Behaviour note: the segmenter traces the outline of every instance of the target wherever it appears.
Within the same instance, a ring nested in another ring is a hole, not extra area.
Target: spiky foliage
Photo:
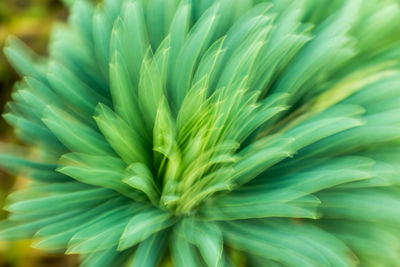
[[[53,33],[50,48],[50,59],[38,59],[18,40],[11,38],[5,52],[11,62],[24,78],[17,86],[5,118],[16,128],[21,139],[38,147],[31,160],[13,151],[1,156],[1,165],[10,170],[23,171],[33,179],[29,187],[10,196],[8,226],[0,234],[3,239],[35,237],[36,248],[82,254],[84,266],[156,266],[164,259],[176,266],[226,266],[246,263],[252,266],[352,266],[360,263],[364,266],[398,266],[400,258],[400,116],[400,12],[395,0],[343,1],[321,0],[293,1],[211,0],[205,1],[173,0],[121,1],[109,0],[95,7],[83,0],[73,3],[68,26],[60,25]]]

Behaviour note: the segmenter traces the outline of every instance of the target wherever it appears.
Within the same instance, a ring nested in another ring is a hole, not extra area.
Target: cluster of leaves
[[[71,6],[70,24],[55,28],[50,45],[50,59],[37,58],[21,41],[11,37],[5,54],[24,79],[16,87],[5,118],[15,127],[21,139],[38,147],[34,161],[17,148],[3,145],[8,152],[0,156],[1,166],[11,171],[22,170],[33,180],[28,188],[10,195],[8,209],[11,213],[0,234],[1,239],[36,237],[35,248],[83,254],[82,266],[158,266],[166,253],[175,266],[231,266],[241,257],[252,266],[353,266],[360,262],[365,266],[394,266],[399,263],[400,235],[400,111],[400,6],[393,0],[348,1],[308,0],[285,1],[219,0],[198,1],[182,0],[107,0],[96,6],[85,0],[76,0]]]
[[[62,5],[61,1],[53,0],[4,0],[0,2],[0,47],[3,48],[7,36],[11,34],[16,35],[36,51],[41,54],[45,54],[48,41],[48,37],[53,23],[65,17],[67,9]],[[30,241],[0,241],[0,266],[25,267],[54,265],[58,263],[67,263],[73,257],[66,257],[61,254],[49,254],[30,248]],[[13,85],[19,78],[5,58],[4,54],[0,52],[0,113],[10,96]],[[15,177],[0,170],[0,221],[7,217],[7,212],[2,209],[6,197],[13,189],[22,187],[26,180],[22,179],[15,183]],[[0,117],[0,142],[17,142],[10,126]]]

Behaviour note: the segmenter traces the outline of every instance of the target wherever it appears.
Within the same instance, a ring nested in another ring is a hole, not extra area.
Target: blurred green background
[[[0,48],[2,52],[6,38],[10,35],[14,35],[22,40],[35,51],[41,55],[46,55],[46,49],[52,27],[56,22],[65,21],[68,14],[66,9],[60,0],[0,0]],[[20,242],[0,242],[0,267],[33,267],[60,266],[64,267],[77,266],[77,258],[72,256],[68,257],[61,255],[47,254],[41,251],[30,248],[30,241],[22,241]],[[0,55],[0,105],[2,114],[6,103],[10,98],[13,84],[20,79],[5,59],[3,52]],[[24,184],[25,180],[10,176],[5,173],[0,171],[0,207],[3,206],[6,195]],[[18,142],[14,136],[12,130],[1,117],[0,122],[0,142]],[[7,213],[1,209],[0,212],[0,219],[6,218]]]

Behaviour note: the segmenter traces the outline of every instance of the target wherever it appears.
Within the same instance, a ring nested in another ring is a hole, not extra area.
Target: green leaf
[[[147,2],[146,17],[146,23],[148,27],[149,34],[149,38],[152,45],[153,50],[156,50],[162,41],[166,37],[172,21],[176,12],[177,7],[180,1],[178,0],[171,0],[167,1],[161,0],[151,0]]]
[[[334,118],[328,118],[314,121],[309,123],[305,123],[301,125],[286,133],[285,135],[296,139],[293,145],[293,149],[297,151],[298,150],[311,144],[322,139],[349,129],[357,127],[362,125],[363,123],[360,119],[341,117]]]
[[[115,112],[127,122],[143,139],[148,140],[148,132],[144,124],[139,107],[137,93],[137,86],[134,85],[131,80],[131,76],[126,64],[126,60],[117,49],[112,56],[110,66],[110,88]],[[114,30],[112,39],[119,38],[119,30]],[[117,22],[115,27],[120,24]]]
[[[121,13],[122,22],[121,26],[116,25],[116,29],[121,31],[115,33],[113,36],[118,36],[121,40],[120,49],[121,55],[125,58],[129,75],[131,77],[133,85],[137,88],[139,81],[141,65],[146,52],[149,48],[150,44],[149,45],[148,34],[144,14],[142,5],[142,1],[136,0],[128,1],[123,5]],[[111,51],[114,51],[119,48],[111,46]],[[111,39],[111,45],[113,42]]]
[[[250,199],[243,198],[239,196],[235,198],[234,196],[224,198],[217,202],[205,206],[202,213],[206,220],[213,220],[222,221],[248,219],[276,217],[297,218],[301,218],[316,219],[320,217],[318,210],[320,203],[319,199],[311,195],[300,197],[294,200],[282,199],[271,199],[269,193],[265,194],[256,194]],[[292,195],[300,195],[300,193],[291,191]]]
[[[43,121],[46,125],[62,143],[72,151],[77,152],[105,155],[114,155],[113,151],[104,138],[94,129],[76,120],[69,114],[62,111],[57,108],[49,106],[46,112],[46,115]]]
[[[96,252],[85,254],[81,263],[80,263],[82,267],[105,267],[113,265],[122,266],[124,265],[129,257],[130,253],[132,253],[132,251],[128,250],[122,253],[118,251],[116,246],[114,246],[108,249]]]
[[[87,207],[92,207],[98,204],[111,197],[118,195],[118,194],[111,190],[102,188],[97,188],[93,189],[79,191],[62,194],[59,194],[36,198],[20,201],[9,205],[5,208],[8,210],[15,213],[30,213],[33,211],[38,214],[47,214],[58,211],[71,211],[77,209],[81,209]],[[52,206],[47,204],[52,203]]]
[[[382,188],[353,189],[343,190],[333,190],[319,193],[318,196],[321,200],[321,210],[324,214],[324,218],[355,220],[360,220],[368,222],[384,223],[389,224],[397,224],[400,220],[398,209],[399,209],[399,201],[397,197],[398,192],[398,188],[387,188]]]
[[[133,267],[158,267],[163,257],[163,255],[167,247],[168,237],[169,237],[168,230],[164,231],[160,231],[154,234],[145,240],[146,241],[141,242],[136,251],[133,264]]]
[[[38,219],[38,220],[27,222],[19,223],[19,224],[14,221],[5,221],[1,222],[0,229],[1,227],[0,234],[0,240],[6,241],[7,240],[18,240],[23,239],[30,238],[41,228],[50,224],[65,220],[71,216],[74,216],[83,211],[81,210],[74,210],[70,211],[67,211],[60,214],[55,215]]]
[[[310,167],[303,170],[304,166],[298,167],[295,173],[292,173],[289,169],[289,174],[272,177],[268,173],[253,184],[248,186],[245,186],[240,189],[245,195],[250,194],[266,192],[279,195],[286,191],[291,192],[289,191],[297,192],[293,196],[301,196],[314,193],[323,190],[338,186],[370,179],[374,176],[373,168],[375,164],[375,161],[366,157],[348,156],[346,157],[331,158],[320,163],[316,162]],[[280,167],[288,169],[288,165]],[[283,174],[283,171],[279,172]]]
[[[153,234],[158,232],[168,227],[175,222],[171,213],[156,209],[147,209],[139,213],[129,220],[129,222],[123,231],[118,247],[118,250],[122,251],[139,243],[145,240]]]
[[[123,182],[135,189],[139,190],[146,194],[146,195],[152,203],[153,205],[157,206],[159,202],[160,194],[159,196],[160,191],[157,185],[156,185],[154,177],[152,173],[145,164],[139,163],[134,163],[128,166],[128,176],[123,179]]]
[[[72,73],[64,66],[55,61],[51,62],[48,68],[47,78],[52,87],[57,94],[66,102],[70,105],[82,112],[89,115],[93,114],[95,108],[97,103],[101,102],[110,105],[110,101],[93,90],[90,86],[86,84]]]
[[[150,130],[152,129],[160,103],[165,95],[165,81],[163,78],[163,74],[165,73],[168,60],[168,42],[164,42],[165,46],[161,45],[154,56],[152,55],[150,50],[148,50],[143,60],[142,66],[140,72],[140,77],[138,91],[138,96],[139,104],[144,114],[145,122]]]
[[[138,200],[144,199],[143,197],[138,191],[134,190],[123,182],[125,175],[125,169],[126,165],[118,158],[107,156],[96,156],[79,153],[70,153],[62,156],[60,162],[61,167],[56,170],[82,183],[98,186],[106,188],[112,189],[128,197]]]
[[[292,145],[296,140],[293,138],[276,138],[274,141],[273,139],[269,142],[265,142],[267,144],[262,144],[263,142],[262,140],[251,145],[242,150],[241,153],[243,155],[243,159],[238,162],[234,167],[235,173],[230,179],[236,183],[242,184],[252,179],[275,164],[292,155],[294,151],[293,150]],[[261,146],[261,148],[257,147]]]
[[[83,230],[88,223],[88,222],[92,221],[94,217],[99,216],[99,214],[105,213],[118,207],[117,209],[122,210],[128,208],[131,203],[126,198],[122,197],[117,197],[105,202],[90,210],[86,210],[85,212],[81,212],[64,220],[48,225],[42,228],[35,234],[35,238],[39,238],[39,240],[35,241],[33,245],[36,248],[53,251],[61,250],[66,247],[71,238],[79,231]]]
[[[9,61],[18,72],[22,76],[30,76],[42,81],[45,81],[44,68],[40,63],[37,55],[27,46],[21,41],[15,37],[12,36],[7,39],[5,48],[4,49],[4,53]]]
[[[287,92],[296,93],[295,97],[290,98],[292,104],[305,93],[307,88],[311,88],[313,82],[319,74],[327,69],[325,62],[331,62],[328,69],[332,68],[342,61],[349,57],[346,50],[341,49],[348,44],[349,40],[346,34],[349,30],[355,21],[356,16],[352,15],[357,13],[361,5],[361,1],[353,1],[347,3],[335,14],[328,18],[322,23],[318,27],[315,31],[316,35],[299,53],[293,60],[285,72],[281,74],[273,92]]]
[[[174,105],[177,109],[181,106],[183,99],[190,87],[194,73],[195,67],[203,53],[212,40],[213,35],[217,25],[218,17],[217,15],[218,11],[218,6],[216,5],[203,14],[199,21],[196,24],[191,31],[187,39],[183,45],[178,55],[176,64],[173,70],[173,77],[171,86],[175,89],[171,92]]]
[[[201,266],[200,260],[198,257],[197,253],[196,248],[183,237],[179,231],[175,230],[174,231],[173,240],[171,241],[172,245],[171,244],[173,263],[178,267],[194,267]]]
[[[169,76],[170,80],[168,82],[169,85],[175,82],[172,78],[175,72],[178,71],[176,66],[178,59],[179,54],[185,42],[187,35],[189,31],[191,15],[191,1],[181,1],[181,2],[176,12],[170,27],[169,31],[171,43],[171,48],[169,64],[170,75]]]
[[[353,250],[358,252],[362,261],[374,264],[382,264],[389,265],[394,264],[397,260],[397,255],[396,250],[400,247],[399,240],[395,237],[397,236],[396,229],[389,227],[377,227],[376,223],[363,222],[357,221],[337,221],[323,220],[322,226],[333,233],[347,244]]]
[[[98,62],[100,62],[99,67],[101,69],[103,77],[108,77],[109,72],[110,46],[110,42],[112,27],[112,20],[107,15],[103,5],[98,5],[95,10],[93,16],[93,43],[96,56]]]
[[[96,114],[94,118],[95,119],[100,130],[108,142],[122,159],[128,164],[135,162],[140,162],[150,164],[149,149],[146,142],[140,134],[138,133],[109,108],[103,104],[99,104],[96,110]]]
[[[223,232],[226,237],[231,243],[236,248],[261,257],[273,260],[287,266],[298,266],[299,263],[303,266],[314,266],[319,263],[324,265],[341,266],[351,266],[354,264],[353,259],[348,256],[352,253],[342,242],[326,232],[309,224],[295,224],[292,222],[284,220],[270,220],[261,222],[238,222],[223,224]]]
[[[87,253],[107,249],[117,245],[125,228],[133,216],[142,210],[146,208],[146,205],[132,202],[127,205],[121,206],[102,213],[86,223],[84,227],[72,237],[69,243],[67,252],[68,254],[83,253]]]
[[[179,230],[184,238],[194,245],[197,246],[204,260],[208,266],[223,266],[223,240],[221,231],[217,225],[213,223],[209,222],[204,222],[196,221],[192,219],[183,220]]]

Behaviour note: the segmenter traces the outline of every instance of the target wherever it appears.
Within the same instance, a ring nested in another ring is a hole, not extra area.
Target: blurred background
[[[68,14],[66,9],[60,0],[0,0],[0,46],[1,50],[0,55],[0,110],[3,114],[5,103],[9,100],[13,84],[20,78],[13,70],[6,60],[2,51],[7,36],[14,35],[22,40],[35,51],[41,55],[45,55],[50,33],[53,25],[58,21],[65,21]],[[20,242],[0,242],[0,267],[56,267],[60,266],[64,267],[77,266],[77,261],[76,257],[68,257],[61,255],[47,254],[41,251],[30,248],[30,241],[22,241]],[[10,176],[5,173],[0,171],[0,207],[3,206],[6,195],[10,192],[20,187],[25,180]],[[12,130],[1,117],[0,120],[0,142],[10,142],[14,143],[18,142],[15,138]],[[6,212],[0,209],[0,220],[7,216]]]

